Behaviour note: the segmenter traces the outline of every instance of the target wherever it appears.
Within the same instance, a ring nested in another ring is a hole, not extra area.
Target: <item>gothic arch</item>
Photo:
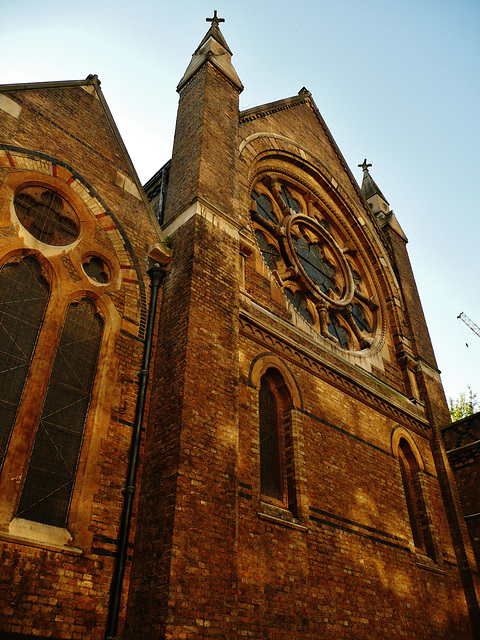
[[[391,437],[391,447],[392,453],[395,458],[398,458],[400,454],[400,443],[402,439],[406,440],[415,458],[417,466],[421,471],[425,471],[425,464],[417,443],[409,431],[405,428],[401,426],[397,426],[393,431]]]
[[[303,402],[300,390],[296,381],[292,373],[285,362],[275,354],[271,353],[266,353],[258,356],[252,361],[249,372],[248,380],[250,386],[260,390],[261,381],[262,377],[266,374],[268,370],[273,370],[278,372],[282,378],[283,382],[287,389],[292,404],[292,408],[299,409],[303,409]]]

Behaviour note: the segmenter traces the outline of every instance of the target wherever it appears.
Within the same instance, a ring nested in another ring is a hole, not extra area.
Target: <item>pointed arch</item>
[[[258,390],[258,420],[260,459],[259,464],[260,487],[261,499],[272,504],[288,509],[297,518],[300,512],[299,479],[298,430],[295,425],[294,410],[302,407],[300,391],[294,377],[286,365],[274,354],[264,354],[255,358],[250,371],[250,384]]]
[[[303,402],[298,385],[292,373],[286,363],[276,355],[272,353],[264,353],[257,356],[251,363],[249,374],[249,385],[259,389],[261,379],[268,369],[277,370],[291,399],[291,406],[298,409],[303,409]]]
[[[420,553],[435,559],[435,551],[422,481],[422,474],[425,470],[424,462],[414,438],[406,429],[399,426],[392,435],[392,450],[394,455],[398,459],[411,531],[416,550]]]

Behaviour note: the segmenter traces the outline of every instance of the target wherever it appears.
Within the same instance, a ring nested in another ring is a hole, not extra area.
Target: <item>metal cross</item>
[[[214,14],[213,18],[208,18],[205,20],[212,23],[212,27],[218,27],[219,23],[224,22],[225,22],[225,19],[217,17],[217,10],[214,10]]]
[[[364,159],[363,163],[358,165],[358,167],[362,168],[364,172],[369,170],[367,169],[373,165],[369,163],[368,164],[366,159]]]

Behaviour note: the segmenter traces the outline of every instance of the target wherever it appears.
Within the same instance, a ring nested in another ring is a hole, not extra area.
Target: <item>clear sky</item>
[[[372,163],[371,174],[392,207],[409,240],[408,247],[447,396],[456,396],[469,385],[480,395],[480,338],[456,319],[461,310],[480,326],[480,127],[478,122],[480,97],[480,0],[299,0],[287,2],[283,0],[176,0],[107,0],[1,0],[0,44],[2,52],[0,83],[82,79],[95,72],[141,179],[144,183],[171,155],[178,96],[175,89],[206,29],[214,8],[227,21],[220,27],[234,55],[233,63],[245,87],[240,103],[242,109],[294,95],[304,86],[310,91],[358,182],[362,172],[357,166],[365,157]]]

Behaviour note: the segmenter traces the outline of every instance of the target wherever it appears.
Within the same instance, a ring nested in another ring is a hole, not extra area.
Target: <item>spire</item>
[[[215,9],[213,18],[206,18],[206,21],[212,23],[205,36],[193,54],[192,59],[183,77],[176,88],[179,92],[185,85],[197,72],[208,60],[214,66],[225,76],[242,92],[243,86],[231,62],[232,53],[219,27],[220,23],[226,20],[217,16],[217,12]]]
[[[408,241],[393,211],[391,210],[388,202],[379,188],[369,173],[369,168],[373,165],[364,159],[363,163],[358,165],[363,171],[363,176],[361,188],[363,194],[372,212],[376,217],[383,228],[388,227],[392,228],[406,242]]]
[[[371,163],[367,163],[367,159],[364,159],[363,163],[358,165],[363,171],[363,178],[361,188],[363,194],[368,202],[372,197],[377,196],[382,199],[388,208],[388,202],[377,185],[373,179],[370,175],[368,170],[372,165]]]

